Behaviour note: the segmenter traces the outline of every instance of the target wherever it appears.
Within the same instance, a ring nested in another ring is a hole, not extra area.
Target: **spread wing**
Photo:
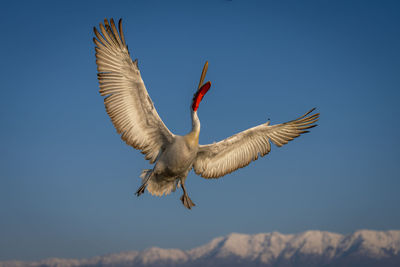
[[[151,163],[155,161],[160,152],[171,142],[174,136],[168,129],[160,118],[146,89],[138,68],[137,60],[132,61],[123,35],[121,19],[119,22],[119,34],[114,22],[111,18],[110,25],[106,19],[103,24],[99,24],[101,33],[94,27],[94,32],[97,38],[93,38],[96,45],[96,59],[100,89],[100,94],[105,97],[104,102],[106,110],[111,119],[113,124],[123,140],[129,145],[140,150]]]
[[[246,166],[251,162],[258,159],[259,156],[264,156],[270,152],[271,148],[270,140],[279,147],[285,144],[304,133],[309,129],[316,126],[315,122],[319,119],[319,113],[308,115],[315,110],[313,109],[302,116],[295,120],[280,124],[270,126],[268,122],[241,132],[217,143],[199,146],[199,150],[193,166],[195,173],[205,178],[218,178],[230,173],[238,169]]]

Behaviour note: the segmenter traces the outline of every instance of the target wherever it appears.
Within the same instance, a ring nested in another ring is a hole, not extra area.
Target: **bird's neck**
[[[192,111],[191,113],[192,121],[192,129],[190,133],[185,136],[186,139],[191,146],[196,146],[198,145],[200,129],[200,122],[196,111]]]
[[[197,114],[197,111],[193,111],[191,112],[192,122],[192,128],[191,132],[195,132],[199,133],[200,131],[200,121]]]

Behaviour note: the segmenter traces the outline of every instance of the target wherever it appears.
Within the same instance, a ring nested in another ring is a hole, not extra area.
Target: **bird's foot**
[[[181,200],[183,204],[186,208],[190,209],[196,205],[192,202],[192,201],[188,196],[187,194],[183,194],[180,199],[181,199]]]
[[[139,197],[140,195],[144,193],[147,183],[146,185],[145,183],[141,185],[135,194],[135,195]]]

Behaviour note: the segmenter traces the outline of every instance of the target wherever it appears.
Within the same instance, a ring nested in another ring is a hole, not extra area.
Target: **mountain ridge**
[[[218,237],[203,245],[189,250],[168,249],[153,247],[140,251],[129,251],[99,256],[87,259],[69,259],[51,258],[33,262],[13,261],[6,261],[0,262],[0,267],[66,267],[97,266],[101,267],[116,266],[136,266],[140,267],[167,266],[188,266],[192,267],[203,266],[265,266],[276,267],[331,266],[400,266],[400,230],[379,231],[367,230],[359,230],[346,235],[324,231],[310,230],[296,234],[282,234],[277,232],[253,234],[253,235],[233,233],[223,237]]]

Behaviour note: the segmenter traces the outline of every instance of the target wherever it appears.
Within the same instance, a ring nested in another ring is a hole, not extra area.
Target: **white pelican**
[[[159,196],[167,194],[181,186],[183,190],[181,200],[185,207],[189,209],[195,205],[189,197],[185,187],[185,181],[189,172],[193,168],[195,173],[205,178],[218,178],[230,173],[269,153],[271,149],[270,140],[279,147],[285,144],[304,133],[310,128],[315,127],[320,113],[310,114],[314,109],[294,120],[285,123],[274,125],[269,125],[269,121],[265,123],[236,134],[215,144],[199,145],[200,122],[197,113],[200,102],[211,86],[210,82],[203,83],[208,67],[207,61],[202,72],[198,88],[190,105],[192,122],[192,129],[187,135],[181,136],[173,134],[165,125],[158,114],[146,89],[138,68],[137,59],[132,62],[124,37],[121,20],[119,22],[119,32],[112,18],[109,23],[106,19],[100,26],[100,32],[94,27],[94,32],[97,39],[93,38],[95,44],[97,69],[101,95],[106,96],[104,100],[105,108],[122,140],[134,148],[140,150],[151,164],[155,163],[153,169],[143,170],[141,175],[142,183],[136,193],[138,197],[147,189],[152,194]]]

